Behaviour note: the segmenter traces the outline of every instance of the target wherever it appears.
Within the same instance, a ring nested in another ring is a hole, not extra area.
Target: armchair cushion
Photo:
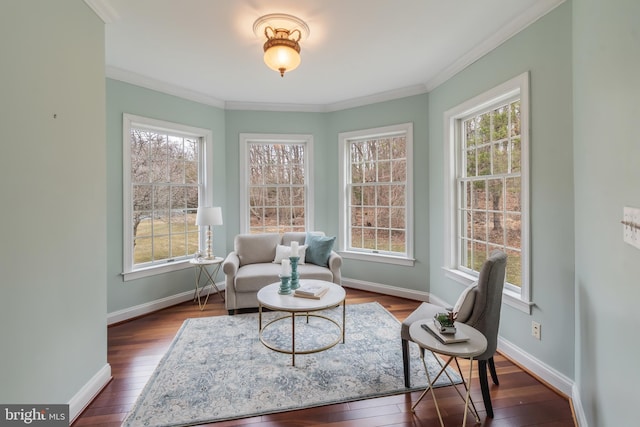
[[[270,263],[274,260],[276,252],[276,247],[280,242],[280,235],[277,233],[267,233],[263,234],[256,234],[238,235],[235,239],[235,252],[237,253],[241,267],[248,264],[265,263]]]
[[[329,257],[330,257],[336,237],[328,237],[311,233],[307,233],[305,241],[305,245],[307,246],[306,261],[324,267],[328,266]]]
[[[469,286],[462,292],[453,308],[453,312],[456,316],[456,320],[463,323],[467,321],[471,315],[473,308],[476,294],[475,290],[477,286],[477,282],[475,282]]]
[[[244,293],[249,292],[256,293],[265,286],[276,281],[281,270],[280,266],[272,263],[259,263],[257,264],[248,264],[239,269],[235,277],[235,291]]]

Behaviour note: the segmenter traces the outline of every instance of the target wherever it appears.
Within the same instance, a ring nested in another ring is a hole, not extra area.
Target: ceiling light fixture
[[[299,43],[301,39],[305,39],[309,34],[309,29],[306,23],[295,16],[283,14],[270,14],[258,18],[254,23],[253,28],[254,34],[260,38],[263,34],[267,39],[264,45],[264,62],[270,68],[279,72],[283,78],[285,72],[293,70],[299,66],[300,62],[300,47]]]

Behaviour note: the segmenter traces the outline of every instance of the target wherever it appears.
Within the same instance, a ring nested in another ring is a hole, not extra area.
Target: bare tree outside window
[[[460,245],[462,266],[478,272],[490,252],[495,249],[500,249],[506,252],[509,258],[507,281],[516,286],[521,286],[521,236],[522,232],[521,191],[521,136],[520,99],[496,107],[489,111],[462,120],[462,157],[464,166],[460,169],[462,173],[458,180],[461,198],[459,216],[461,223]]]
[[[273,143],[250,143],[248,147],[248,180],[249,232],[254,233],[298,231],[305,231],[305,224],[306,188],[305,177],[305,161],[306,149],[305,144]]]
[[[198,227],[194,224],[198,205],[199,177],[199,153],[201,142],[198,138],[187,137],[138,128],[130,128],[131,177],[133,243],[133,264],[137,265],[184,257],[197,251],[198,247]]]
[[[367,138],[362,140],[348,140],[348,185],[349,247],[353,250],[362,250],[378,253],[407,254],[406,224],[407,220],[406,202],[407,166],[407,158],[406,135],[396,135]]]

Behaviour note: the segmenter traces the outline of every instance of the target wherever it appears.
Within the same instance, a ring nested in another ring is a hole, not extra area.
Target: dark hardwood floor
[[[73,424],[74,427],[87,426],[119,426],[134,403],[140,392],[181,325],[186,318],[222,315],[227,314],[219,295],[212,295],[204,311],[199,311],[197,303],[187,302],[126,322],[108,327],[108,361],[111,365],[113,379]],[[494,419],[486,418],[475,366],[471,393],[481,418],[481,423],[476,425],[499,427],[512,426],[576,426],[569,399],[555,392],[498,353],[495,358],[500,385],[495,387],[489,380],[494,411]],[[414,415],[409,408],[419,396],[418,392],[386,397],[216,423],[216,426],[323,426],[346,427],[393,426],[440,426],[431,396],[426,396],[417,407]],[[347,289],[347,304],[378,301],[401,321],[420,304],[415,301],[356,290]],[[461,425],[463,416],[463,403],[451,386],[436,389],[436,396],[446,425]],[[467,425],[474,425],[474,418],[467,418]]]

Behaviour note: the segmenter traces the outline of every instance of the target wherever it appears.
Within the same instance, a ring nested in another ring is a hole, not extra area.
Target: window
[[[313,146],[313,137],[309,135],[288,135],[240,134],[241,165],[240,170],[241,233],[261,233],[311,230],[313,226],[313,192],[310,182]]]
[[[412,123],[404,124],[339,134],[341,171],[341,189],[340,198],[343,204],[340,214],[340,249],[345,257],[406,265],[413,265],[412,180],[412,162],[413,128]]]
[[[445,140],[447,158],[445,162],[447,187],[445,193],[446,199],[446,252],[447,268],[454,277],[464,281],[475,280],[483,263],[491,252],[496,249],[504,251],[508,257],[505,288],[506,302],[529,311],[529,292],[528,267],[529,263],[528,234],[529,203],[528,156],[529,115],[528,100],[528,74],[524,74],[445,113],[447,134]]]
[[[125,114],[123,118],[123,159],[124,253],[124,278],[128,280],[186,267],[183,262],[198,250],[200,241],[204,239],[195,223],[197,207],[208,203],[207,190],[210,186],[205,158],[210,151],[211,131]]]

